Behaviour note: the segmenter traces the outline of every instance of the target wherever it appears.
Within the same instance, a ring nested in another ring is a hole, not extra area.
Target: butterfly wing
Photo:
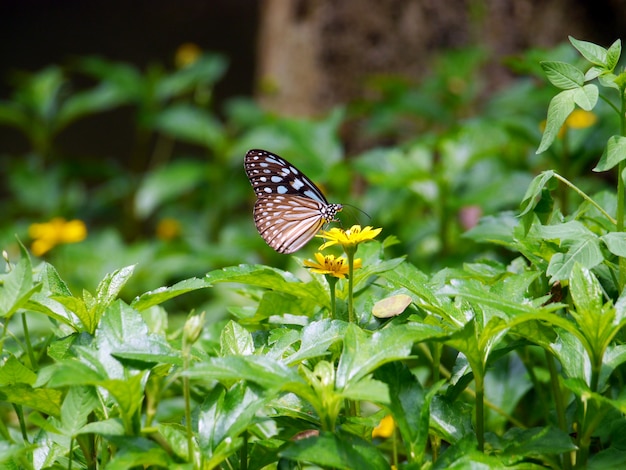
[[[329,204],[317,186],[294,166],[284,159],[267,151],[254,149],[247,153],[244,162],[244,168],[257,197],[254,209],[254,218],[257,229],[269,246],[280,253],[293,253],[306,244],[326,222],[334,220],[335,214],[343,208],[340,204]]]
[[[254,207],[254,218],[257,229],[268,245],[278,252],[286,254],[297,251],[309,241],[316,234],[326,221],[322,215],[323,207],[320,203],[312,199],[295,195],[279,196],[266,196],[258,198]]]
[[[292,194],[310,198],[328,206],[328,201],[314,183],[292,164],[277,155],[264,150],[253,149],[247,152],[244,163],[244,168],[257,196]]]

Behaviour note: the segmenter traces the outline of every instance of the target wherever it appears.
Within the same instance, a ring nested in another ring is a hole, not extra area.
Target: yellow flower
[[[382,228],[373,229],[372,227],[368,226],[362,228],[358,225],[354,225],[349,229],[344,231],[343,229],[337,228],[333,228],[328,231],[323,231],[317,236],[328,240],[319,248],[322,250],[329,246],[340,244],[345,249],[346,247],[351,248],[361,243],[374,239],[382,230]]]
[[[304,262],[305,267],[310,268],[312,272],[319,274],[331,275],[338,278],[344,279],[348,272],[348,266],[346,258],[342,257],[335,258],[334,254],[325,256],[318,252],[314,254],[317,262],[306,260]],[[356,259],[354,262],[354,268],[361,268],[361,259]]]
[[[557,138],[562,139],[567,129],[582,129],[590,127],[597,122],[597,117],[594,113],[580,109],[575,109],[567,118],[557,134]],[[545,131],[546,124],[546,120],[543,120],[540,125],[541,132]]]
[[[380,437],[383,438],[389,438],[393,434],[395,427],[395,423],[393,417],[390,415],[386,415],[372,431],[372,438]]]
[[[573,129],[581,129],[585,128],[590,127],[597,122],[597,117],[594,113],[580,109],[575,109],[568,117],[565,122],[566,126]]]
[[[162,218],[159,222],[156,228],[156,234],[158,238],[165,241],[174,239],[180,235],[181,230],[181,226],[179,221],[175,219],[171,218]]]
[[[202,55],[202,51],[200,47],[193,43],[185,43],[180,45],[176,51],[174,60],[177,68],[183,68],[192,64]]]
[[[36,256],[41,256],[58,244],[79,242],[85,239],[87,235],[87,230],[83,221],[79,220],[75,220],[67,221],[63,218],[54,218],[48,222],[31,224],[29,228],[29,235],[33,240],[31,247],[32,253]]]

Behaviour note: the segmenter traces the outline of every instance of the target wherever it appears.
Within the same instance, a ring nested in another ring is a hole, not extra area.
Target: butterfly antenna
[[[358,211],[365,215],[369,220],[371,220],[371,216],[366,212],[356,206],[349,204],[343,204],[344,207],[349,207]],[[360,223],[360,221],[358,217],[351,211],[345,211],[346,213],[350,215],[355,222]]]

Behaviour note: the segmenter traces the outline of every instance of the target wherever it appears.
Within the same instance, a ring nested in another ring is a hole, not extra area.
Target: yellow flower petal
[[[361,243],[374,239],[382,230],[382,228],[373,229],[370,225],[363,228],[358,225],[353,225],[350,229],[346,230],[335,227],[328,231],[323,231],[317,236],[328,240],[319,248],[322,250],[329,246],[339,244],[344,247],[353,247]]]
[[[75,243],[81,241],[85,239],[87,235],[87,230],[85,225],[83,221],[79,220],[73,220],[66,223],[60,228],[59,235],[59,243]]]
[[[337,258],[333,255],[324,255],[318,252],[315,255],[316,261],[304,260],[303,264],[313,272],[319,274],[330,275],[342,279],[348,274],[349,270],[346,258],[342,257]],[[356,269],[360,268],[362,264],[361,259],[356,259],[354,262],[354,268]]]
[[[389,438],[393,434],[395,427],[395,423],[393,417],[390,415],[386,415],[380,422],[372,431],[372,438],[380,437],[383,438]]]

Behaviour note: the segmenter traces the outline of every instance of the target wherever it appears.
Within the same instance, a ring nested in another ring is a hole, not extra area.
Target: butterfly
[[[325,223],[336,221],[335,216],[344,207],[340,204],[330,204],[317,186],[297,168],[279,156],[264,150],[253,149],[247,152],[244,161],[244,169],[257,197],[254,207],[254,219],[257,230],[269,246],[278,252],[286,254],[295,252],[306,244],[320,229]]]

